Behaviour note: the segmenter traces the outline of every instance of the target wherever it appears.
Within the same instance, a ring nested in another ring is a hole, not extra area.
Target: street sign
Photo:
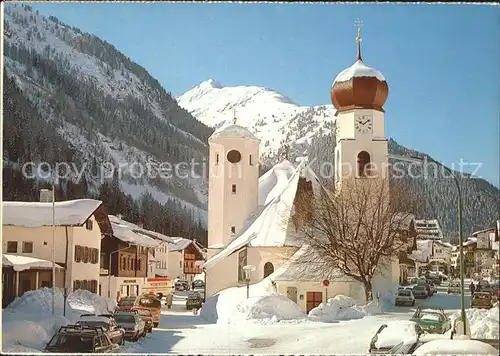
[[[323,286],[326,287],[328,287],[330,283],[329,280],[324,280],[323,282]]]

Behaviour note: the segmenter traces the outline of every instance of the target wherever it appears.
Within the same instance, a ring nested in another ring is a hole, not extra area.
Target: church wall
[[[275,271],[283,265],[293,254],[297,249],[296,247],[249,247],[248,250],[248,264],[256,266],[256,270],[251,276],[251,283],[256,283],[260,281],[264,278],[264,267],[267,262],[271,262],[273,265]]]
[[[238,276],[238,264],[237,253],[233,253],[213,266],[206,269],[206,298],[214,295],[222,290],[232,287],[238,286],[237,282]]]
[[[307,312],[307,292],[320,292],[321,294],[323,303],[328,299],[333,298],[338,295],[343,295],[352,297],[356,302],[361,304],[365,303],[364,290],[361,283],[353,281],[354,282],[346,281],[331,282],[328,288],[323,287],[322,281],[277,281],[276,286],[277,292],[290,298],[289,288],[297,288],[297,298],[296,302],[300,309],[305,313]]]

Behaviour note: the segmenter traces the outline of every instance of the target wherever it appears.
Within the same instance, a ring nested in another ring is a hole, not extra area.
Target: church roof
[[[377,79],[380,81],[385,81],[385,77],[377,70],[368,66],[361,61],[363,60],[357,60],[353,65],[345,69],[339,73],[333,82],[331,87],[333,87],[335,83],[348,81],[355,77],[372,77]]]
[[[239,249],[245,246],[261,247],[278,246],[296,246],[297,242],[287,234],[288,224],[292,211],[293,204],[296,196],[299,178],[303,177],[308,181],[317,179],[315,175],[307,165],[307,160],[302,160],[296,168],[287,160],[276,165],[259,179],[259,205],[256,211],[250,216],[240,234],[233,240],[221,251],[206,262],[203,267],[210,267]]]
[[[260,142],[260,139],[255,136],[254,134],[244,127],[233,123],[224,125],[218,129],[209,137],[209,141],[221,137],[226,137],[245,138]]]

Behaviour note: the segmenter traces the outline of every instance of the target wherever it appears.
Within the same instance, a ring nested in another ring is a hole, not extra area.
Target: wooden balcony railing
[[[184,274],[201,274],[202,272],[202,268],[198,267],[184,267]]]

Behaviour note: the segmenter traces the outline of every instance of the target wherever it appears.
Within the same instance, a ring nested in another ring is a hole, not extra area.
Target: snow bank
[[[48,288],[43,288],[38,290],[26,292],[22,297],[17,297],[8,307],[3,310],[2,317],[3,321],[2,328],[2,344],[4,348],[8,345],[20,346],[38,350],[42,350],[51,337],[58,331],[60,327],[75,322],[82,313],[93,313],[100,314],[112,312],[116,307],[116,302],[102,297],[85,290],[80,290],[70,293],[67,300],[66,309],[66,318],[63,314],[63,309],[64,297],[58,288],[56,295],[56,314],[52,315],[52,291]]]
[[[426,355],[431,354],[438,355],[455,355],[459,354],[470,355],[478,354],[487,355],[497,355],[498,351],[493,346],[474,340],[435,340],[427,342],[415,350],[414,355]]]
[[[500,335],[499,328],[499,319],[500,309],[497,304],[496,307],[489,309],[466,309],[466,313],[467,319],[470,324],[471,336],[475,339],[499,339]],[[458,319],[460,315],[460,312],[457,312],[451,316],[451,321]]]
[[[283,320],[290,320],[305,319],[306,315],[299,309],[298,305],[284,296],[274,292],[271,282],[268,277],[260,282],[250,286],[250,296],[247,300],[246,291],[246,287],[237,287],[229,288],[220,292],[216,295],[208,298],[201,311],[200,315],[209,322],[220,324],[232,324],[244,322],[249,322],[265,324],[277,323]]]
[[[309,319],[325,322],[331,322],[339,320],[343,320],[360,319],[368,315],[378,314],[382,312],[381,306],[377,304],[377,302],[373,301],[364,306],[358,306],[353,298],[341,295],[338,295],[333,298],[329,299],[326,304],[322,303],[317,307],[313,309],[309,312]]]

